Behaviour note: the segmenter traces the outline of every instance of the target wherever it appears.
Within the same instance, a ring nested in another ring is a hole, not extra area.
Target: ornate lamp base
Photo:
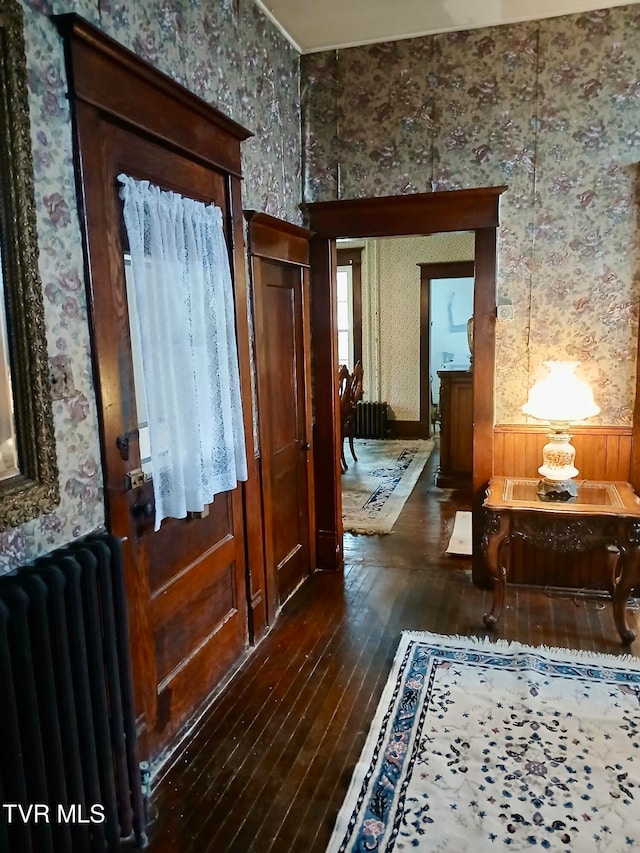
[[[569,479],[561,481],[551,480],[544,478],[539,481],[537,488],[537,493],[540,500],[544,501],[565,502],[577,499],[577,484],[573,479]]]

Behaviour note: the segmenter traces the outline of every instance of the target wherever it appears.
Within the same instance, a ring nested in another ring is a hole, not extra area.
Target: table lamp
[[[538,495],[541,500],[552,501],[568,501],[577,498],[577,484],[573,479],[579,472],[574,466],[575,449],[570,442],[572,437],[568,432],[570,423],[597,415],[601,409],[595,403],[591,389],[588,384],[577,377],[574,373],[580,362],[574,361],[546,361],[545,365],[549,371],[548,375],[534,384],[529,393],[527,403],[521,408],[524,413],[536,419],[550,422],[552,431],[548,433],[549,442],[543,447],[543,465],[537,469],[542,478],[538,485]]]

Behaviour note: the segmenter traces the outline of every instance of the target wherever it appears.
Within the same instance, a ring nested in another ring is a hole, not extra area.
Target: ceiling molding
[[[254,0],[255,4],[285,38],[291,45],[294,49],[300,53],[304,52],[301,47],[270,10],[264,4],[263,0]]]
[[[343,0],[267,0],[253,0],[299,53],[311,53],[426,36],[441,33],[512,24],[616,7],[637,4],[640,0],[527,0],[526,4],[519,0],[452,0],[350,0],[346,4]]]

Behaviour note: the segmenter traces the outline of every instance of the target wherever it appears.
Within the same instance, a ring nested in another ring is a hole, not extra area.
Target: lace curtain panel
[[[122,174],[118,176],[128,238],[137,311],[130,314],[139,325],[155,502],[155,531],[166,517],[183,518],[189,512],[201,512],[216,494],[235,488],[239,480],[247,480],[247,472],[236,340],[232,283],[220,209],[212,204],[207,205]]]

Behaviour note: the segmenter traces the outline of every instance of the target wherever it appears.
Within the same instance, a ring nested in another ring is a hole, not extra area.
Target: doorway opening
[[[479,550],[481,531],[479,513],[486,484],[491,477],[493,456],[496,275],[496,247],[499,199],[506,186],[489,188],[306,204],[302,206],[314,237],[311,242],[311,310],[315,404],[316,513],[318,566],[325,569],[340,569],[343,563],[339,433],[336,429],[339,407],[337,382],[338,361],[336,328],[335,287],[337,262],[336,239],[340,237],[370,237],[420,235],[456,231],[473,231],[475,279],[474,297],[473,448],[472,480],[474,523],[473,581],[483,586],[491,583]]]

